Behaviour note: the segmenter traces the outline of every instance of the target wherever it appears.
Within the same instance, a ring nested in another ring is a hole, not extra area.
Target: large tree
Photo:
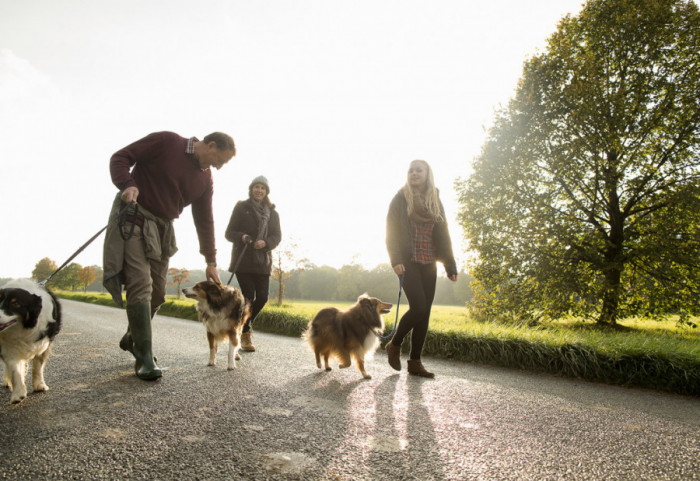
[[[505,314],[517,317],[558,316],[568,313],[593,317],[602,323],[615,323],[620,316],[678,313],[683,316],[700,313],[700,178],[700,15],[693,1],[661,0],[590,0],[579,15],[564,17],[543,52],[526,61],[514,98],[499,112],[470,178],[456,182],[461,198],[461,222],[475,254],[472,273],[476,279],[474,305],[489,315]]]

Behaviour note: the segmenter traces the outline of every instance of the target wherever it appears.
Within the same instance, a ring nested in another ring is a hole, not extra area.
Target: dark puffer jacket
[[[407,265],[411,260],[412,249],[411,245],[412,237],[410,222],[407,210],[407,203],[401,188],[391,201],[387,217],[386,238],[386,243],[392,267],[401,264]],[[433,229],[433,242],[437,260],[443,263],[448,276],[458,274],[452,248],[451,240],[445,218],[444,208],[441,201],[439,205],[443,220],[435,223]]]
[[[257,218],[250,203],[252,200],[238,201],[234,208],[225,235],[226,239],[233,243],[231,263],[228,272],[232,272],[238,258],[244,246],[242,235],[247,234],[255,241],[259,227]],[[270,208],[270,218],[268,222],[268,232],[265,240],[267,245],[263,250],[266,255],[262,256],[255,255],[253,245],[249,245],[245,252],[237,271],[238,273],[261,274],[270,275],[272,263],[271,251],[277,247],[281,240],[281,234],[279,216],[273,204]]]

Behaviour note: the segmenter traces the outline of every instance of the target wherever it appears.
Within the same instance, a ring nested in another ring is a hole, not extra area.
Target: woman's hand
[[[457,273],[447,277],[451,280],[451,281],[456,282],[458,277]]]
[[[403,264],[397,264],[397,265],[393,267],[394,272],[398,275],[400,276],[404,274],[405,272],[405,268]]]
[[[266,243],[264,240],[257,240],[253,245],[254,248],[257,249],[261,249],[265,248],[267,244]]]

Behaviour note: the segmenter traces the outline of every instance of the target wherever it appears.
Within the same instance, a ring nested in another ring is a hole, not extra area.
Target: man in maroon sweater
[[[211,167],[219,169],[235,155],[235,145],[232,138],[226,134],[217,132],[208,135],[201,141],[193,137],[188,139],[171,132],[157,132],[149,135],[117,151],[110,159],[110,172],[113,183],[120,190],[113,205],[105,240],[104,257],[104,284],[117,303],[121,305],[121,286],[125,286],[129,327],[119,346],[131,352],[136,359],[135,370],[137,376],[143,379],[157,379],[163,375],[152,354],[151,319],[164,301],[169,259],[177,250],[172,223],[188,205],[192,205],[192,214],[200,245],[200,253],[206,258],[206,279],[220,282],[216,265],[216,254],[212,206],[213,186]]]

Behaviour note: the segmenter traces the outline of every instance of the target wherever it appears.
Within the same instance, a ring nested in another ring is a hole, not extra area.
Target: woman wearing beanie
[[[435,376],[422,366],[421,355],[428,328],[432,304],[435,294],[437,270],[436,261],[442,262],[450,280],[457,281],[457,272],[444,211],[430,166],[424,160],[415,160],[410,163],[406,183],[395,196],[391,202],[387,218],[386,243],[393,271],[399,276],[404,276],[403,286],[410,308],[401,318],[395,334],[386,346],[389,363],[394,370],[401,370],[400,352],[403,339],[411,331],[411,346],[407,368],[409,374],[431,378]]]
[[[256,351],[252,341],[252,324],[268,300],[269,290],[269,281],[272,265],[271,251],[277,247],[281,240],[279,216],[269,198],[269,185],[266,178],[261,175],[253,179],[249,187],[248,200],[238,201],[233,210],[225,235],[227,240],[233,243],[232,256],[229,271],[232,272],[242,252],[243,256],[235,274],[244,297],[251,302],[251,314],[243,328],[241,339],[241,349],[245,351]],[[243,252],[245,244],[249,244],[248,248]]]

